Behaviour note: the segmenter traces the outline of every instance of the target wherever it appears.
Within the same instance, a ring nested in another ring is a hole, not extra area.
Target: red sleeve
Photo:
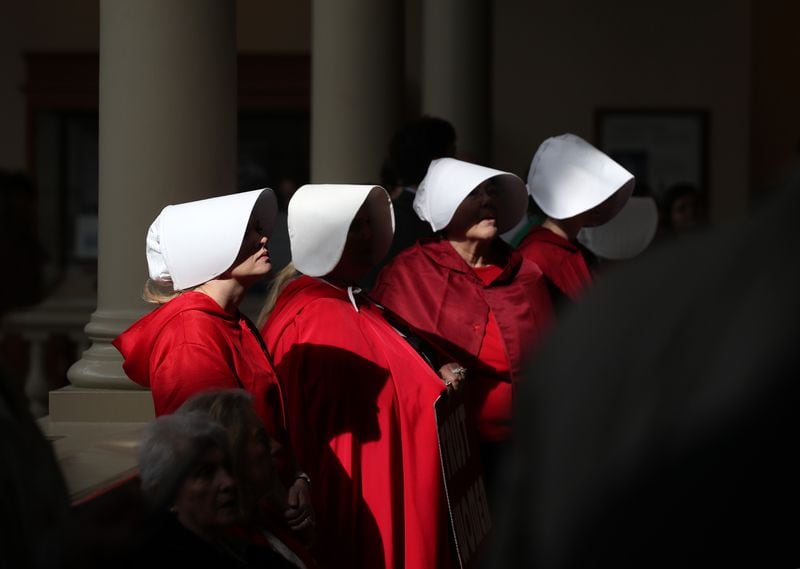
[[[205,345],[185,343],[169,347],[169,354],[156,369],[151,380],[151,388],[157,416],[174,412],[187,399],[194,394],[212,389],[235,388],[240,386],[233,371],[227,366],[223,354],[217,349],[211,349]]]

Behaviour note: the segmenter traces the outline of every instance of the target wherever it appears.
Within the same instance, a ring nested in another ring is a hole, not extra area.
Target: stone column
[[[236,66],[235,3],[223,0],[100,0],[99,165],[99,231],[97,308],[85,330],[92,344],[67,374],[72,386],[51,394],[51,421],[78,420],[139,420],[142,413],[152,416],[151,395],[129,380],[121,369],[121,356],[109,342],[152,307],[141,301],[142,286],[146,278],[145,237],[149,225],[164,205],[236,191]]]
[[[490,11],[486,0],[437,0],[423,3],[422,66],[422,113],[446,119],[452,123],[457,132],[457,149],[459,156],[472,161],[482,161],[488,159],[490,113],[488,104],[489,84]]]
[[[402,98],[403,8],[401,0],[314,0],[312,15],[311,177],[314,182],[376,183],[379,179],[380,169],[391,137],[399,122]]]

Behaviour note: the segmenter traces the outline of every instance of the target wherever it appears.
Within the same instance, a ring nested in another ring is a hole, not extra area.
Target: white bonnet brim
[[[150,226],[146,238],[146,252],[150,279],[162,284],[169,284],[177,291],[197,286],[217,277],[229,269],[238,255],[252,213],[257,218],[265,236],[271,235],[277,214],[276,197],[270,188],[257,190],[166,206]]]
[[[445,229],[452,219],[460,204],[474,189],[487,180],[493,179],[497,187],[496,199],[498,232],[502,233],[515,226],[527,210],[527,192],[524,182],[514,174],[451,158],[441,158],[431,162],[427,174],[418,187],[413,206],[420,219],[429,223],[434,231]]]
[[[324,276],[332,272],[339,262],[343,253],[351,223],[364,203],[368,203],[370,219],[373,234],[371,263],[376,264],[387,254],[394,235],[394,216],[390,197],[383,187],[370,185],[319,184],[303,185],[296,191],[289,203],[287,220],[293,265],[302,273],[314,277]]]
[[[547,139],[542,143],[533,157],[528,177],[528,189],[535,202],[548,217],[559,220],[570,218],[587,211],[602,203],[616,192],[628,187],[632,191],[635,181],[633,175],[608,156],[578,136],[568,133]]]

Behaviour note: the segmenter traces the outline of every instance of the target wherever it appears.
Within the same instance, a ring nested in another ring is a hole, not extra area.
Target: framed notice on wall
[[[709,113],[704,110],[645,110],[599,109],[596,113],[596,143],[598,147],[634,174],[637,180],[637,187],[659,198],[666,189],[677,183],[688,183],[694,185],[701,193],[707,195],[708,183],[708,145]]]

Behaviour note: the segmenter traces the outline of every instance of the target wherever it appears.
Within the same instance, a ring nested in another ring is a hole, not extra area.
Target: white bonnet
[[[269,236],[273,230],[277,213],[276,199],[271,189],[265,188],[257,190],[166,206],[149,227],[146,239],[146,252],[150,279],[164,285],[170,285],[177,291],[197,286],[217,277],[231,267],[238,255],[251,214],[257,217],[265,235]]]
[[[524,183],[518,176],[510,173],[451,158],[441,158],[431,162],[426,175],[419,185],[413,204],[414,210],[421,219],[429,223],[434,231],[442,230],[449,224],[456,210],[469,193],[486,180],[493,179],[498,189],[496,199],[498,232],[502,233],[516,225],[527,209],[527,194]]]
[[[635,181],[633,175],[608,156],[578,136],[568,133],[546,139],[539,147],[532,160],[528,177],[528,189],[535,202],[548,217],[559,220],[573,217],[589,210],[598,205],[623,188],[632,192]]]
[[[384,187],[371,185],[309,184],[298,189],[289,201],[287,221],[293,265],[302,273],[314,277],[325,276],[335,269],[342,256],[351,224],[362,205],[367,201],[373,234],[371,261],[376,264],[387,254],[394,234],[394,215],[390,198]]]

